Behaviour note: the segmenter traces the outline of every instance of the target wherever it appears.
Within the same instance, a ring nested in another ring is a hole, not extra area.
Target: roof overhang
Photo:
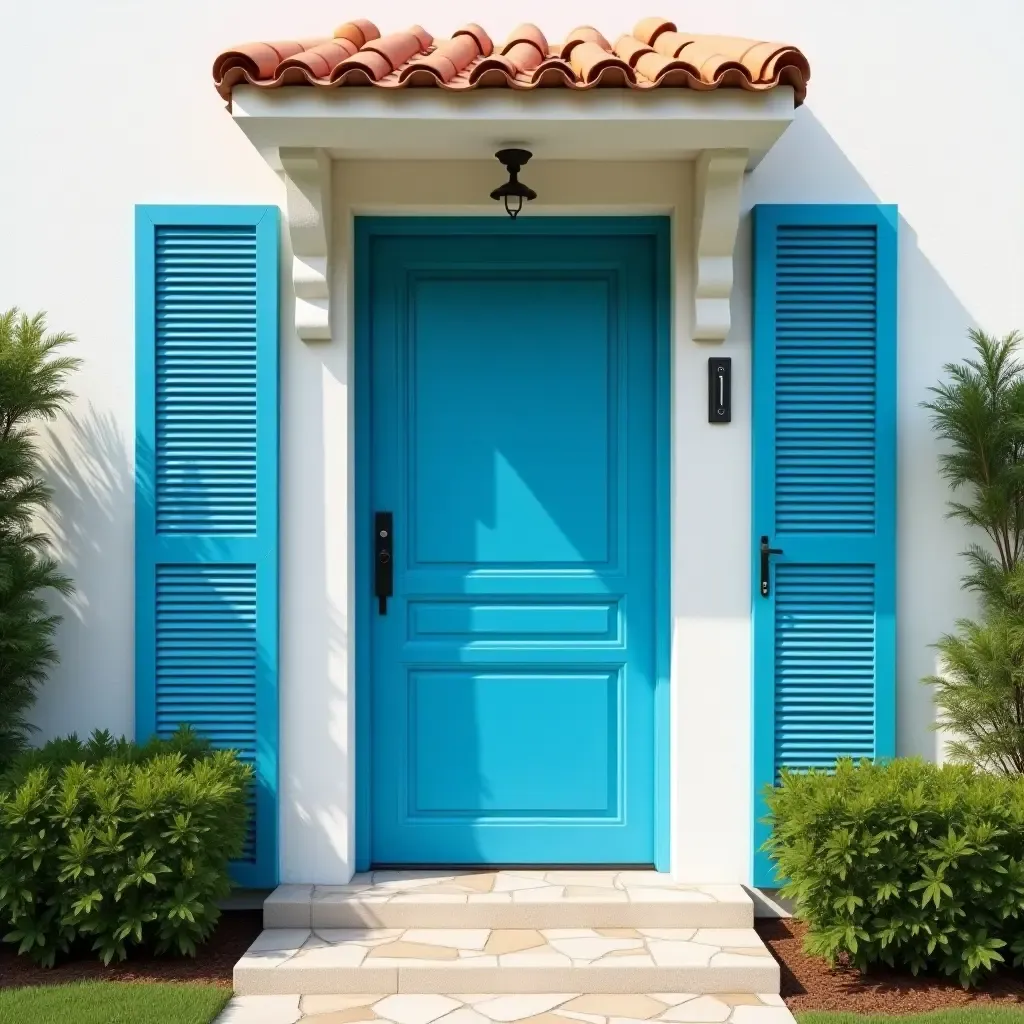
[[[281,172],[286,186],[288,225],[292,244],[296,334],[305,341],[331,340],[330,160],[491,160],[495,151],[512,142],[533,150],[536,160],[695,161],[692,337],[701,341],[722,341],[729,331],[734,247],[739,221],[743,175],[758,163],[794,119],[794,91],[784,84],[766,91],[661,89],[642,92],[622,89],[564,90],[479,90],[458,94],[437,90],[265,88],[240,84],[232,92],[232,117],[273,168]]]
[[[390,90],[378,88],[320,90],[303,88],[264,89],[240,84],[232,92],[232,114],[237,125],[263,153],[284,147],[306,147],[324,150],[335,159],[491,159],[495,150],[511,141],[526,145],[540,160],[687,160],[709,150],[745,150],[748,170],[755,166],[794,119],[794,91],[785,84],[760,93],[728,88],[706,93],[684,89],[647,90],[597,89],[579,93],[553,89],[524,92],[482,89],[460,95],[431,89]]]

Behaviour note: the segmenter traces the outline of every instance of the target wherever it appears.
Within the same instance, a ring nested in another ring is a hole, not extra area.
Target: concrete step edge
[[[794,1024],[794,1019],[779,995],[770,993],[702,995],[691,993],[626,994],[528,993],[464,996],[445,993],[407,993],[367,995],[332,993],[301,995],[297,994],[235,996],[215,1024],[265,1024],[269,1021],[316,1019],[316,1015],[339,1013],[353,1018],[361,1011],[382,1024],[407,1024],[411,1020],[445,1022],[471,1010],[473,1019],[504,1024],[522,1024],[538,1016],[568,1024],[577,1024],[584,1018],[592,1024],[611,1024],[615,1021],[648,1019],[652,1024],[686,1020],[687,1024]]]
[[[779,991],[779,967],[759,936],[750,928],[664,929],[609,929],[606,935],[595,929],[362,929],[272,929],[264,932],[235,966],[235,990],[247,994],[358,992],[596,992],[625,993],[638,991],[751,993]]]
[[[613,898],[537,898],[523,893],[505,903],[493,900],[497,894],[477,894],[464,898],[433,895],[419,896],[413,891],[385,900],[345,886],[310,886],[290,885],[280,886],[264,903],[264,924],[265,928],[354,927],[490,927],[523,928],[593,927],[752,927],[754,919],[754,903],[742,886],[708,885],[701,892],[667,890],[666,897],[641,889],[642,898],[620,899],[617,890]]]

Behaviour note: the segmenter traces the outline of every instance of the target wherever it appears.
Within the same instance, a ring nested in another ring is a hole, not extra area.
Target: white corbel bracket
[[[743,177],[749,159],[746,150],[703,150],[696,162],[694,226],[695,258],[693,318],[693,339],[712,343],[724,341],[730,329],[730,303],[733,286],[733,255],[739,222]]]
[[[292,274],[295,327],[298,337],[305,342],[330,341],[330,209],[331,161],[323,148],[282,147],[279,151],[280,163],[286,190],[286,207],[287,223],[293,253]]]

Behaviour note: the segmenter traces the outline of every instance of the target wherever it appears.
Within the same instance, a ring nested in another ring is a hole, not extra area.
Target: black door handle
[[[780,555],[784,553],[782,549],[770,547],[768,536],[762,535],[760,539],[760,595],[766,599],[770,594],[770,556],[775,555]]]
[[[374,593],[378,600],[379,614],[385,615],[387,611],[387,599],[393,595],[393,513],[386,511],[377,511],[374,516],[374,536],[373,540],[374,564]]]

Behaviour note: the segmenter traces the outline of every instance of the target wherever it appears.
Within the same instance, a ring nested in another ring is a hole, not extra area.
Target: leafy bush
[[[53,614],[44,597],[47,589],[69,595],[73,586],[50,553],[49,538],[39,530],[38,516],[50,507],[53,494],[43,479],[35,423],[56,418],[73,398],[65,384],[80,361],[60,351],[74,339],[66,333],[47,334],[44,315],[29,317],[14,308],[0,313],[0,766],[23,749],[32,727],[25,717],[48,670],[59,660],[52,638],[61,618]]]
[[[0,922],[9,928],[2,938],[39,963],[51,967],[57,954],[82,941],[89,941],[105,963],[126,957],[132,945],[190,954],[209,936],[219,916],[216,903],[230,892],[228,861],[241,855],[247,826],[247,793],[253,772],[230,751],[215,751],[184,727],[171,741],[155,741],[140,747],[99,732],[85,745],[72,736],[19,758],[0,782]]]
[[[122,737],[115,737],[107,730],[97,730],[83,743],[76,734],[52,740],[42,747],[23,752],[9,767],[0,779],[0,788],[12,789],[21,784],[33,769],[41,767],[60,769],[75,762],[93,766],[109,760],[127,764],[146,762],[161,754],[181,753],[188,765],[211,754],[213,749],[209,741],[184,724],[168,739],[153,737],[141,745]]]
[[[1003,962],[1024,963],[1024,779],[982,773],[963,765],[934,766],[914,758],[877,765],[840,760],[834,774],[783,772],[782,781],[767,796],[774,831],[766,846],[785,882],[781,895],[795,900],[798,915],[809,924],[807,950],[835,964],[842,955],[863,971],[875,963],[955,974],[966,988]]]

